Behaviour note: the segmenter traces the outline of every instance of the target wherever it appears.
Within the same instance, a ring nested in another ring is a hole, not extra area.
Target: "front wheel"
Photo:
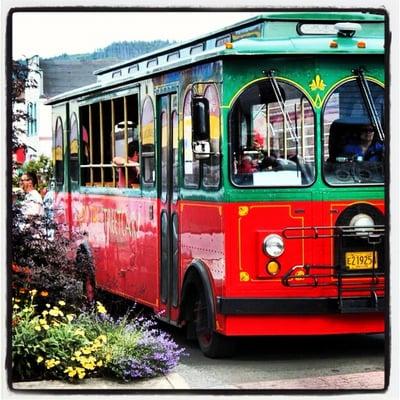
[[[204,355],[211,358],[220,358],[229,357],[233,355],[235,347],[233,338],[227,337],[220,334],[211,327],[209,325],[209,317],[212,312],[206,301],[204,290],[200,290],[195,306],[195,331],[199,346]]]

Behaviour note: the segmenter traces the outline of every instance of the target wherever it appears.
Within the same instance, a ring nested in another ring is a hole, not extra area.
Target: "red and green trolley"
[[[316,335],[384,332],[386,255],[385,178],[385,14],[369,12],[269,12],[190,41],[178,44],[96,72],[97,83],[56,96],[48,102],[53,105],[54,155],[58,204],[62,206],[64,222],[86,234],[79,251],[88,255],[94,268],[87,270],[88,297],[98,288],[128,298],[153,309],[161,319],[179,326],[186,326],[189,334],[196,335],[203,353],[213,358],[231,353],[234,336],[271,335]],[[124,160],[118,164],[112,161],[118,156]],[[131,158],[131,148],[135,149],[136,159]]]

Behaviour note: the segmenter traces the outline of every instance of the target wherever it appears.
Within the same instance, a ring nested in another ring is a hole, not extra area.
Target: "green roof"
[[[384,27],[385,15],[366,12],[346,12],[333,10],[321,12],[267,12],[192,40],[170,46],[125,62],[114,65],[94,72],[97,76],[98,83],[51,98],[48,104],[55,103],[82,94],[86,91],[93,91],[135,80],[148,76],[217,57],[236,55],[289,54],[384,54]],[[362,27],[361,31],[357,32],[353,38],[341,38],[334,34],[302,34],[297,31],[298,23],[307,22],[318,24],[324,22],[331,25],[336,22],[358,22]],[[228,49],[222,44],[217,43],[224,38],[233,43],[233,49]],[[356,47],[359,41],[363,41],[367,44],[365,48]],[[328,46],[333,39],[338,43],[338,48]],[[198,52],[192,53],[192,48],[201,45],[202,49]],[[179,56],[170,59],[174,54]]]

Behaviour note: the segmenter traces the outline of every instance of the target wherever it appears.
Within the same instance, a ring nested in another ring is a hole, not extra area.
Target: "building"
[[[25,126],[20,128],[26,133],[21,135],[21,140],[26,144],[26,161],[34,159],[41,154],[51,157],[52,153],[52,131],[51,106],[45,105],[48,98],[72,89],[96,82],[96,77],[92,72],[109,65],[113,64],[118,60],[112,59],[106,59],[89,61],[75,60],[77,61],[55,60],[51,59],[47,60],[40,59],[38,54],[26,60],[30,71],[27,78],[27,82],[33,80],[35,85],[28,85],[25,87],[24,102],[19,106],[28,116]]]

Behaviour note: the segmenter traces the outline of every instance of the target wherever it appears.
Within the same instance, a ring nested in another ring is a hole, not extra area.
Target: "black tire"
[[[88,302],[91,303],[95,301],[96,297],[96,287],[94,267],[93,259],[89,250],[83,245],[78,248],[77,252],[76,261],[77,268],[80,274],[83,286],[83,292],[85,295]]]
[[[197,300],[195,303],[194,314],[195,332],[199,346],[204,355],[210,358],[223,358],[230,357],[234,354],[235,348],[234,339],[229,337],[224,336],[215,331],[212,327],[209,326],[209,316],[212,311],[208,305],[206,299],[203,289],[199,289]]]

